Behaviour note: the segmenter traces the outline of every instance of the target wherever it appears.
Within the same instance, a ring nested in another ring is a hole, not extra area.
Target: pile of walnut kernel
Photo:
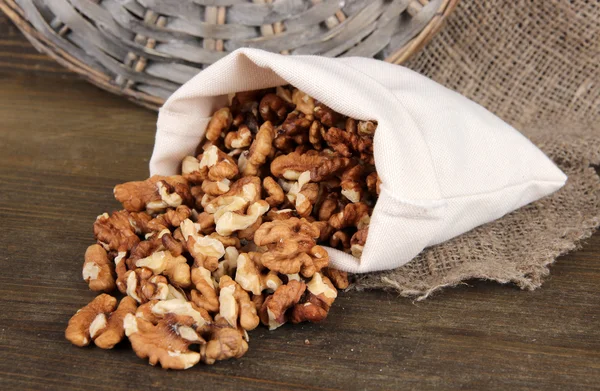
[[[325,319],[339,289],[349,286],[346,273],[330,268],[328,254],[321,245],[327,245],[360,257],[366,240],[371,213],[378,196],[380,183],[374,165],[372,142],[377,123],[347,118],[291,86],[273,89],[239,93],[232,97],[230,106],[216,111],[207,126],[205,143],[199,147],[199,157],[187,156],[182,162],[182,175],[152,177],[144,181],[124,183],[115,187],[114,194],[125,210],[99,216],[94,224],[95,243],[86,250],[83,277],[92,291],[103,292],[71,318],[65,334],[67,339],[77,346],[95,345],[108,350],[127,336],[137,355],[165,368],[186,369],[202,361],[210,365],[218,360],[244,356],[248,348],[248,332],[262,323],[272,330],[287,322],[317,322]],[[125,296],[117,306],[117,299],[108,294],[117,289]]]

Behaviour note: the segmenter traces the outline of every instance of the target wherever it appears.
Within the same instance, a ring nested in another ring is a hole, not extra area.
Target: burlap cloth
[[[493,0],[481,1],[463,0],[442,30],[426,48],[406,65],[479,103],[521,131],[550,156],[569,177],[565,187],[553,195],[522,208],[492,223],[482,226],[441,245],[429,248],[403,267],[390,271],[357,276],[355,289],[374,288],[392,289],[404,296],[426,297],[436,290],[474,278],[513,283],[524,289],[536,289],[549,273],[548,267],[558,256],[574,249],[600,225],[600,180],[594,167],[600,165],[600,2],[584,0],[539,0],[534,2],[522,0]]]

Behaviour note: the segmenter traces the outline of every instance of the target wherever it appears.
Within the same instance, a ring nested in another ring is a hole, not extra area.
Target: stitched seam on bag
[[[511,185],[504,186],[504,187],[489,191],[476,193],[459,195],[450,197],[444,197],[440,199],[403,199],[396,196],[386,188],[381,187],[382,193],[385,193],[387,197],[398,203],[426,208],[427,207],[418,205],[418,202],[437,202],[449,200],[455,200],[486,195],[491,195],[515,188],[523,186],[527,184],[547,184],[562,185],[566,182],[547,180],[531,180]],[[443,206],[442,204],[438,206],[431,206],[435,208]]]
[[[503,192],[510,189],[523,186],[529,184],[545,184],[564,185],[565,182],[560,181],[544,180],[531,180],[523,182],[517,184],[509,185],[505,186],[501,188],[485,192],[476,193],[460,195],[449,197],[443,198],[446,200],[453,200],[466,198],[487,195],[491,195]]]
[[[385,90],[389,92],[389,93],[398,104],[404,108],[409,118],[410,117],[419,133],[421,136],[422,140],[426,147],[428,154],[429,161],[435,177],[438,190],[440,197],[439,199],[443,199],[442,196],[441,183],[439,179],[437,170],[435,168],[432,151],[421,129],[417,126],[417,122],[410,111],[394,94],[390,92],[388,88],[375,79],[361,71],[350,66],[349,67],[362,75],[363,75],[382,87]]]
[[[435,209],[446,206],[444,202],[446,200],[445,198],[433,199],[406,199],[400,198],[386,188],[382,187],[381,190],[381,194],[385,194],[388,198],[397,203],[412,207],[418,207],[428,209]],[[439,205],[431,205],[427,206],[419,205],[419,203],[426,203],[424,202],[434,203]]]
[[[178,116],[190,118],[194,118],[194,115],[191,115],[186,113],[174,111],[165,108],[161,108],[160,110],[159,108],[159,117],[162,113],[166,113],[169,116],[177,117]],[[200,117],[200,119],[209,119],[213,117],[211,116],[207,116],[209,117]],[[214,96],[217,97],[219,96]]]

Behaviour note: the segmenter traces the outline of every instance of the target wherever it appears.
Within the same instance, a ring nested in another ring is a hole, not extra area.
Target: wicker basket
[[[238,47],[255,47],[286,54],[316,54],[328,56],[369,56],[400,64],[424,46],[440,28],[444,20],[456,6],[457,0],[0,0],[0,6],[38,50],[45,52],[64,66],[82,75],[93,83],[113,93],[124,95],[140,104],[155,109],[178,87],[202,69]]]

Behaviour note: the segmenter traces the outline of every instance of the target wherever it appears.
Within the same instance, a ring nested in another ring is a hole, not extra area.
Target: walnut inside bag
[[[146,180],[116,185],[114,196],[123,206],[123,210],[99,216],[93,227],[97,244],[90,246],[85,258],[83,276],[91,290],[107,292],[117,289],[126,296],[115,311],[116,299],[104,294],[97,298],[72,317],[66,335],[73,344],[84,346],[93,341],[100,347],[111,347],[126,335],[138,357],[171,369],[186,369],[200,362],[212,364],[219,360],[242,357],[248,349],[249,332],[261,323],[273,330],[286,323],[324,321],[338,294],[337,290],[349,287],[348,275],[331,267],[325,245],[360,257],[367,239],[370,217],[379,194],[381,182],[374,165],[373,139],[378,123],[348,118],[290,85],[274,89],[240,92],[233,97],[231,105],[215,112],[206,129],[206,137],[196,149],[200,154],[184,157],[180,175],[152,177]]]

